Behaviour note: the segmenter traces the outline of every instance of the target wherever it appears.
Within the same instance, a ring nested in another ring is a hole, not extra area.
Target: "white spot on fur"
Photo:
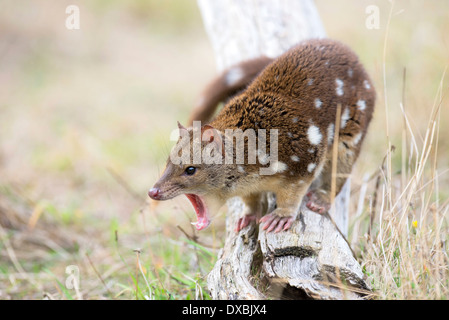
[[[290,138],[294,137],[292,136],[294,135],[290,132],[287,132],[287,136]]]
[[[237,167],[238,172],[243,173],[245,173],[245,168],[244,170],[243,166],[239,165]]]
[[[232,86],[234,85],[243,78],[244,74],[243,75],[243,70],[239,67],[233,67],[235,68],[231,68],[226,75],[226,81],[227,85]]]
[[[288,168],[288,167],[285,163],[278,161],[277,161],[273,163],[273,167],[275,171],[276,172],[281,173],[287,170]]]
[[[342,129],[345,128],[346,125],[349,118],[350,118],[349,109],[347,108],[346,107],[342,115],[341,116],[341,124],[340,126]]]
[[[314,102],[315,103],[315,107],[318,108],[320,108],[322,104],[322,101],[318,98],[316,98]]]
[[[310,148],[309,150],[308,148],[308,152],[312,154],[313,152],[314,154],[315,150],[314,148]]]
[[[299,157],[297,155],[293,155],[292,157],[291,155],[291,160],[295,162],[299,162]]]
[[[308,80],[308,84],[309,86],[313,84],[314,80],[313,78]]]
[[[361,111],[365,110],[366,106],[366,102],[363,100],[358,100],[357,103],[357,105],[360,111],[361,109]]]
[[[267,164],[269,159],[268,160],[268,156],[265,152],[264,154],[259,148],[257,151],[257,153],[259,161],[262,165],[266,165]]]
[[[353,138],[352,142],[354,146],[358,144],[361,141],[362,135],[361,131],[360,133],[359,133]]]
[[[292,120],[293,123],[297,123],[298,121],[298,117],[294,117]]]
[[[369,84],[368,80],[364,80],[363,83],[363,84],[365,88],[366,90],[367,88],[367,90],[371,88],[370,84]]]
[[[344,93],[344,89],[343,91],[344,82],[340,79],[338,78],[335,80],[336,84],[336,92],[338,96],[342,96]]]
[[[328,145],[332,144],[334,137],[335,132],[334,131],[334,125],[332,122],[328,127],[327,131],[327,135]]]
[[[307,169],[309,173],[310,171],[310,173],[315,169],[316,165],[315,163],[309,163]]]
[[[348,76],[351,77],[353,76],[353,72],[352,68],[349,68],[348,71]]]
[[[317,145],[320,143],[322,139],[322,135],[319,128],[313,125],[312,125],[308,128],[307,135],[308,133],[308,138],[311,144],[313,145]]]

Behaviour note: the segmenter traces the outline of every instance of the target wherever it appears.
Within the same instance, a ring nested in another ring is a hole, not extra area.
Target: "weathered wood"
[[[349,245],[328,215],[319,215],[309,210],[303,205],[300,210],[299,218],[295,222],[290,230],[278,233],[267,233],[254,223],[237,233],[233,230],[238,218],[243,210],[243,204],[237,197],[228,201],[228,214],[226,222],[227,234],[224,248],[219,253],[217,262],[208,277],[208,287],[213,299],[263,299],[267,298],[286,299],[358,299],[369,293],[370,288],[364,281],[364,277],[360,266],[354,257]],[[273,204],[267,207],[266,212],[270,212],[274,208]]]
[[[228,212],[226,224],[227,232],[224,248],[220,251],[217,262],[208,277],[208,286],[212,299],[262,299],[267,298],[284,299],[357,299],[369,290],[363,279],[363,273],[348,244],[339,229],[346,235],[347,231],[348,203],[350,188],[349,182],[337,198],[332,215],[339,228],[328,215],[319,215],[309,210],[303,205],[298,216],[291,229],[285,232],[268,234],[254,223],[237,233],[234,230],[237,220],[242,214],[244,205],[238,197],[228,201]],[[234,0],[198,0],[205,27],[215,52],[218,70],[222,70],[240,61],[262,55],[276,57],[300,41],[308,38],[325,37],[325,32],[316,9],[312,0],[254,0],[250,1]],[[270,212],[274,207],[274,197],[268,194],[265,205],[266,212]]]
[[[237,233],[233,230],[237,220],[238,214],[243,211],[243,202],[236,199],[231,199],[228,203],[228,216],[226,220],[226,225],[227,235],[224,248],[220,250],[217,261],[212,271],[209,273],[207,281],[209,290],[213,299],[228,300],[241,300],[262,299],[267,298],[254,281],[257,277],[253,277],[251,266],[256,265],[256,261],[255,257],[259,254],[260,247],[258,243],[257,232],[257,227],[253,224]]]
[[[263,257],[263,269],[269,279],[275,279],[282,290],[278,293],[278,297],[285,296],[289,298],[302,298],[302,293],[306,293],[307,297],[322,299],[357,299],[361,296],[353,291],[369,290],[363,280],[363,273],[343,235],[335,230],[333,222],[325,215],[319,215],[309,210],[303,206],[300,211],[300,217],[289,231],[277,234],[262,232],[258,235]],[[299,289],[298,291],[284,289],[288,287]],[[322,233],[326,230],[330,233]]]
[[[269,0],[219,0],[215,1],[205,0],[197,0],[202,15],[206,31],[214,49],[218,70],[220,71],[240,61],[261,56],[263,54],[269,57],[276,57],[283,53],[293,45],[304,39],[325,37],[325,32],[313,0],[279,0],[275,1]]]

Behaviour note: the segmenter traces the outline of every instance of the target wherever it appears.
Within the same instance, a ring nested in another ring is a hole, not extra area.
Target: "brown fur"
[[[261,57],[244,61],[233,66],[227,69],[209,83],[204,90],[187,122],[190,127],[194,121],[201,121],[203,124],[209,122],[213,115],[219,103],[225,101],[229,98],[235,95],[245,88],[267,65],[273,61],[273,59],[263,56]],[[231,78],[232,73],[237,71],[238,73],[234,79]]]
[[[294,47],[267,66],[244,91],[230,100],[209,125],[217,131],[207,139],[221,145],[227,138],[224,133],[226,129],[255,129],[277,129],[279,133],[279,149],[278,160],[281,168],[274,175],[259,175],[259,168],[266,166],[259,161],[254,164],[246,163],[240,166],[233,164],[209,165],[198,164],[197,175],[186,177],[183,173],[187,165],[176,167],[167,162],[167,170],[171,175],[165,174],[154,187],[169,189],[174,185],[182,185],[178,189],[180,193],[196,192],[205,196],[208,203],[215,202],[219,205],[231,196],[242,196],[247,206],[247,216],[240,219],[237,231],[245,226],[252,220],[251,216],[261,212],[257,204],[262,192],[271,191],[276,193],[277,209],[261,219],[264,229],[279,231],[288,229],[292,223],[303,198],[309,189],[309,208],[322,213],[330,207],[330,192],[332,177],[332,147],[336,116],[337,105],[341,105],[342,114],[338,139],[338,158],[336,188],[338,194],[346,179],[341,175],[349,174],[359,154],[374,109],[375,93],[372,82],[357,57],[347,46],[329,39],[305,41]],[[248,159],[248,147],[245,143],[245,159]],[[203,114],[210,114],[210,105]],[[268,153],[271,146],[268,140]],[[248,83],[249,76],[243,81]]]

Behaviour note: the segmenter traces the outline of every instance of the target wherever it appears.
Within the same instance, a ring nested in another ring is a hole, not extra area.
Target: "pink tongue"
[[[186,194],[186,197],[189,199],[193,206],[196,212],[197,216],[197,222],[191,224],[195,225],[196,229],[199,230],[205,229],[210,223],[207,210],[205,205],[202,199],[198,196],[194,194]]]

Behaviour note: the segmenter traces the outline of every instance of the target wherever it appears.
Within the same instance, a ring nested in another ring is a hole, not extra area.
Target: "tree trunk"
[[[238,217],[242,215],[244,205],[238,197],[228,201],[228,213],[226,222],[227,234],[224,247],[219,253],[218,260],[208,277],[208,286],[212,299],[263,299],[267,298],[282,299],[358,299],[369,293],[369,288],[364,281],[362,271],[345,238],[347,231],[348,204],[350,185],[349,180],[336,200],[332,212],[338,228],[328,214],[320,215],[308,210],[303,204],[297,219],[289,231],[277,233],[267,233],[258,226],[253,224],[237,233],[234,230]],[[223,70],[240,61],[264,55],[271,57],[278,56],[300,41],[309,38],[325,37],[325,32],[315,6],[312,0],[244,0],[197,0],[207,32],[215,52],[218,70]],[[269,194],[265,202],[266,213],[274,209],[274,196]]]

